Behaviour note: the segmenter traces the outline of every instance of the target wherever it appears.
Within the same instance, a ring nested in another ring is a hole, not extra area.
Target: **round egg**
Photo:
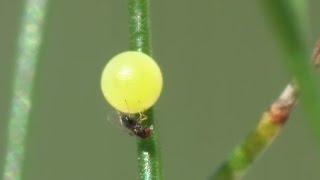
[[[101,86],[103,94],[107,101],[112,106],[117,110],[124,113],[135,113],[142,112],[148,109],[154,105],[158,99],[162,90],[163,80],[161,71],[159,67],[153,58],[141,52],[133,51],[126,51],[128,52],[123,52],[113,57],[106,65],[102,73],[101,82]]]

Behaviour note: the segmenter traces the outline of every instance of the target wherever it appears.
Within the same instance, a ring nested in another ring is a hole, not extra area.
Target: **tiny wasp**
[[[128,129],[135,135],[143,139],[147,139],[148,138],[152,135],[153,130],[152,126],[150,127],[144,127],[141,122],[147,119],[146,115],[145,115],[141,113],[133,114],[123,113],[119,113],[119,118],[122,126],[126,127]]]

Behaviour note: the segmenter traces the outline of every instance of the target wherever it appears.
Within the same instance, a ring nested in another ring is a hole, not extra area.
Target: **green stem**
[[[268,10],[270,16],[273,21],[277,31],[281,45],[283,46],[284,51],[287,56],[287,63],[294,76],[296,82],[302,95],[302,103],[304,104],[306,111],[312,120],[312,122],[319,138],[320,122],[320,108],[319,94],[317,94],[316,86],[316,82],[311,72],[310,60],[306,43],[308,31],[307,20],[307,3],[303,0],[265,0],[264,2]],[[273,104],[268,112],[264,114],[258,126],[231,155],[219,169],[212,179],[217,180],[232,180],[241,179],[245,174],[247,170],[262,152],[268,148],[280,132],[285,121],[291,111],[292,106],[294,105],[297,98],[297,87],[289,84],[286,89],[277,101]]]
[[[151,109],[147,111],[148,119],[148,125],[153,127],[153,135],[149,138],[145,140],[139,139],[137,143],[138,147],[137,151],[138,153],[138,163],[139,175],[141,180],[158,180],[162,179],[162,173],[160,155],[159,147],[157,139],[158,134],[154,122],[153,110]],[[142,52],[151,55],[150,35],[149,16],[149,0],[129,0],[129,8],[130,42],[130,49],[133,50]]]
[[[267,149],[272,142],[280,131],[282,126],[278,126],[271,123],[266,116],[264,116],[257,129],[250,134],[248,136],[243,143],[236,148],[232,153],[229,159],[223,163],[214,176],[209,179],[216,180],[234,180],[241,179],[245,174],[248,168],[251,167],[255,159],[266,149]]]
[[[10,117],[9,121],[7,147],[5,165],[3,180],[21,180],[25,150],[25,144],[30,111],[32,105],[31,96],[36,68],[38,60],[39,49],[41,45],[42,30],[44,19],[46,12],[47,0],[27,0],[25,5],[21,29],[19,36],[19,46],[15,72],[13,92],[13,96],[11,104]]]
[[[297,98],[297,92],[293,85],[289,84],[278,99],[279,100],[275,101],[268,111],[264,113],[256,129],[251,132],[244,140],[242,144],[235,148],[230,157],[225,161],[214,175],[209,179],[216,180],[236,180],[241,179],[252,165],[255,160],[268,148],[275,139],[280,132],[284,124],[289,116],[293,106],[295,105]]]
[[[286,57],[286,63],[294,78],[301,92],[301,96],[302,104],[307,115],[316,134],[319,141],[320,141],[320,96],[315,77],[313,74],[310,61],[310,57],[307,44],[307,38],[308,36],[307,31],[308,27],[306,11],[307,4],[307,0],[264,0],[263,2],[272,21],[281,46]]]

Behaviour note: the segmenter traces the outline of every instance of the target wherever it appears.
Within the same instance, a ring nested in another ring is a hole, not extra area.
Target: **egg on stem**
[[[162,88],[163,80],[161,71],[159,67],[155,61],[149,56],[141,52],[131,51],[126,51],[128,52],[123,52],[115,56],[108,62],[103,71],[101,81],[101,86],[103,94],[109,104],[119,111],[125,113],[137,113],[142,112],[148,109],[154,105],[158,99],[160,95]]]

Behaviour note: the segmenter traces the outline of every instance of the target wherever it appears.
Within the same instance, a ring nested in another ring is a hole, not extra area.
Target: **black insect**
[[[143,139],[147,139],[148,138],[152,135],[153,129],[152,127],[146,127],[142,125],[142,121],[146,119],[146,116],[140,113],[141,114],[131,114],[121,113],[119,114],[120,118],[120,121],[122,125],[123,126],[130,130],[133,134]]]

